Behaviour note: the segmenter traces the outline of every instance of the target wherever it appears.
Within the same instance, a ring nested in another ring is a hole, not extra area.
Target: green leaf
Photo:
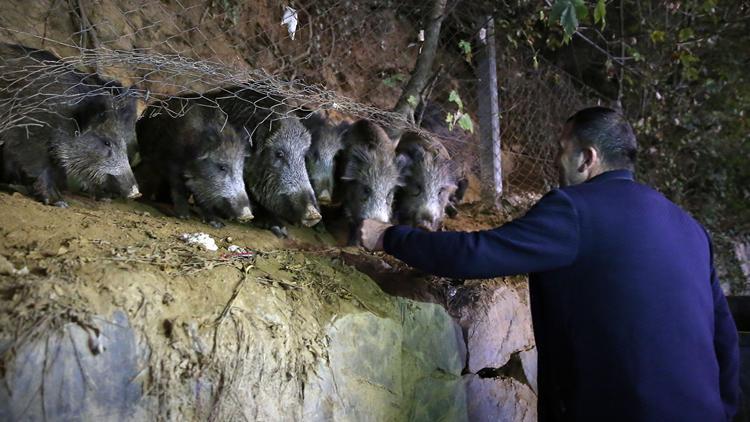
[[[578,19],[575,8],[571,6],[566,8],[561,16],[560,21],[561,25],[562,25],[566,35],[570,38],[574,32],[575,32],[578,26]]]
[[[568,43],[577,29],[579,23],[579,19],[583,19],[588,15],[588,11],[583,0],[556,0],[550,12],[550,19],[555,22],[557,22],[564,28],[564,42]]]
[[[416,108],[418,104],[418,100],[417,99],[414,95],[410,95],[407,99],[407,103]]]
[[[449,130],[453,131],[454,122],[455,122],[453,113],[447,113],[445,120],[445,121],[448,125]]]
[[[699,61],[698,57],[688,52],[684,51],[679,55],[679,60],[683,66],[690,66]]]
[[[683,42],[694,37],[694,31],[690,28],[684,28],[679,31],[678,36],[678,41]]]
[[[694,67],[684,67],[683,72],[684,76],[689,80],[693,81],[698,79],[700,75],[698,70]]]
[[[472,50],[471,43],[465,40],[461,40],[458,44],[459,48],[460,48],[464,55],[464,57],[467,62],[471,62],[472,56]]]
[[[468,41],[464,40],[460,40],[458,44],[459,48],[461,49],[464,54],[469,54],[471,51],[471,45]]]
[[[594,10],[594,19],[595,23],[601,23],[602,31],[605,27],[606,23],[606,7],[605,0],[598,0]]]
[[[579,21],[580,20],[586,18],[588,15],[588,10],[584,2],[584,0],[572,0],[572,3],[575,8],[576,13]]]
[[[708,0],[703,3],[703,8],[704,12],[711,14],[715,13],[716,1],[714,0]]]
[[[462,114],[460,118],[458,120],[458,124],[462,129],[471,133],[473,133],[473,123],[469,115],[467,114]]]
[[[455,103],[458,107],[459,111],[463,111],[463,106],[462,101],[456,90],[451,90],[450,94],[449,95],[448,101],[451,102]]]
[[[656,30],[651,32],[650,36],[651,40],[655,43],[664,42],[666,35],[665,31],[660,31]]]
[[[550,12],[550,20],[554,22],[559,22],[563,12],[569,5],[569,0],[557,0],[553,5]]]
[[[518,46],[518,42],[509,34],[508,35],[507,33],[506,38],[511,45],[515,48],[519,47]]]
[[[383,84],[389,87],[394,88],[398,87],[405,79],[406,75],[399,73],[390,76],[382,80]]]

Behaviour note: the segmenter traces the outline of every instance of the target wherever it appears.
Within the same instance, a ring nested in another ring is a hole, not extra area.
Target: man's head
[[[566,186],[580,184],[606,171],[621,169],[633,170],[636,158],[637,144],[634,133],[631,127],[621,114],[611,109],[603,107],[591,107],[579,111],[569,118],[566,123],[559,141],[559,151],[557,159],[560,186]]]

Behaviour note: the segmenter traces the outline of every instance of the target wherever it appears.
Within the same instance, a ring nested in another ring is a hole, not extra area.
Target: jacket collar
[[[622,169],[618,170],[613,170],[605,172],[594,177],[584,183],[596,183],[613,180],[627,180],[634,181],[634,174],[629,170]]]

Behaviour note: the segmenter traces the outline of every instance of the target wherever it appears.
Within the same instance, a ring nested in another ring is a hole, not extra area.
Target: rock
[[[189,244],[197,244],[204,247],[206,250],[213,251],[217,251],[218,247],[215,242],[215,241],[211,236],[207,234],[202,232],[196,233],[184,233],[180,236],[180,240],[181,239]]]
[[[119,310],[101,326],[101,336],[110,342],[107,348],[96,346],[96,354],[90,350],[91,333],[77,324],[69,323],[60,331],[22,345],[8,364],[9,369],[4,380],[12,389],[0,388],[0,420],[101,420],[104,414],[108,420],[143,420],[146,415],[141,402],[141,385],[134,380],[141,369],[139,363],[140,356],[134,331],[129,325],[127,317]]]
[[[472,374],[465,376],[468,420],[536,421],[536,389],[537,365],[530,311],[526,298],[527,292],[523,284],[502,282],[489,289],[481,288],[474,290],[460,289],[451,295],[454,304],[453,312],[458,314],[466,337],[468,358],[467,368]],[[482,378],[475,373],[481,372],[485,374],[493,374],[498,378]]]
[[[738,240],[734,240],[733,244],[735,256],[740,265],[741,271],[745,278],[745,282],[742,290],[747,291],[750,289],[750,241],[743,242]]]
[[[527,386],[511,378],[481,378],[476,375],[465,375],[468,400],[467,407],[469,420],[476,421],[488,421],[493,420],[507,422],[533,422],[537,420],[536,403],[537,399],[535,393]]]
[[[230,253],[247,253],[247,250],[237,245],[231,244],[233,245],[228,246],[227,249]]]
[[[403,395],[402,386],[401,356],[402,330],[397,322],[368,313],[349,314],[333,322],[326,331],[329,338],[328,365],[323,362],[316,372],[319,378],[306,392],[304,408],[304,419],[313,421],[372,420],[398,420],[401,399]]]
[[[119,311],[110,318],[91,315],[96,327],[81,328],[85,320],[63,320],[20,347],[6,365],[2,381],[11,388],[0,388],[0,420],[86,419],[139,420],[159,419],[192,420],[257,420],[352,421],[358,420],[413,421],[526,420],[534,416],[534,394],[531,388],[513,378],[484,379],[463,375],[468,357],[461,328],[442,306],[386,295],[369,279],[348,267],[329,268],[325,257],[317,259],[301,254],[277,255],[262,271],[280,279],[296,275],[303,286],[303,276],[333,277],[346,292],[332,308],[306,290],[290,292],[259,283],[236,284],[237,268],[223,265],[200,274],[210,280],[190,279],[203,288],[187,288],[186,280],[144,270],[109,268],[102,274],[109,289],[97,289],[104,297],[82,296],[79,284],[53,285],[50,290],[57,298],[49,304],[87,310],[110,303],[131,313],[131,322]],[[505,306],[522,297],[515,288],[505,287],[503,291],[490,291],[485,300],[467,305],[465,320],[477,320],[476,336],[498,311],[487,305]],[[533,350],[513,357],[518,373],[532,374]],[[14,343],[14,336],[0,336],[0,354]],[[37,315],[48,315],[48,307],[30,308]],[[517,323],[506,324],[512,332]],[[44,382],[43,398],[38,387]],[[482,344],[475,338],[472,347]]]
[[[14,265],[5,257],[1,255],[0,256],[0,274],[3,275],[10,275],[15,274],[16,271]]]
[[[537,352],[535,347],[532,349],[520,352],[519,356],[521,360],[525,376],[534,392],[538,394],[537,379]]]
[[[29,269],[25,266],[19,269],[15,269],[14,265],[6,258],[0,254],[0,275],[8,275],[25,276],[29,274]]]
[[[467,420],[465,387],[461,375],[466,353],[458,326],[441,306],[398,298],[402,317],[401,321],[380,317],[370,313],[349,314],[335,321],[326,329],[329,340],[328,365],[323,360],[316,371],[318,379],[306,388],[303,419],[315,421],[388,420],[445,420],[458,421]]]
[[[399,304],[401,309],[403,334],[402,353],[402,365],[404,376],[404,386],[405,420],[417,421],[448,420],[453,421],[467,420],[465,387],[461,381],[461,375],[466,359],[466,348],[460,328],[441,306],[403,299]]]
[[[515,287],[507,285],[501,285],[491,292],[489,296],[481,298],[468,307],[461,310],[462,318],[462,326],[467,327],[467,340],[469,357],[468,368],[470,372],[475,373],[484,368],[499,368],[505,365],[512,354],[531,347],[534,343],[530,312],[527,302],[523,297],[527,293],[521,292]]]

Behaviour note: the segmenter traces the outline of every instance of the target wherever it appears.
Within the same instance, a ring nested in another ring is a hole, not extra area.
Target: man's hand
[[[385,232],[387,228],[391,227],[391,224],[385,223],[375,220],[368,219],[363,221],[359,229],[359,236],[362,246],[368,250],[375,251],[383,250],[383,241]]]

